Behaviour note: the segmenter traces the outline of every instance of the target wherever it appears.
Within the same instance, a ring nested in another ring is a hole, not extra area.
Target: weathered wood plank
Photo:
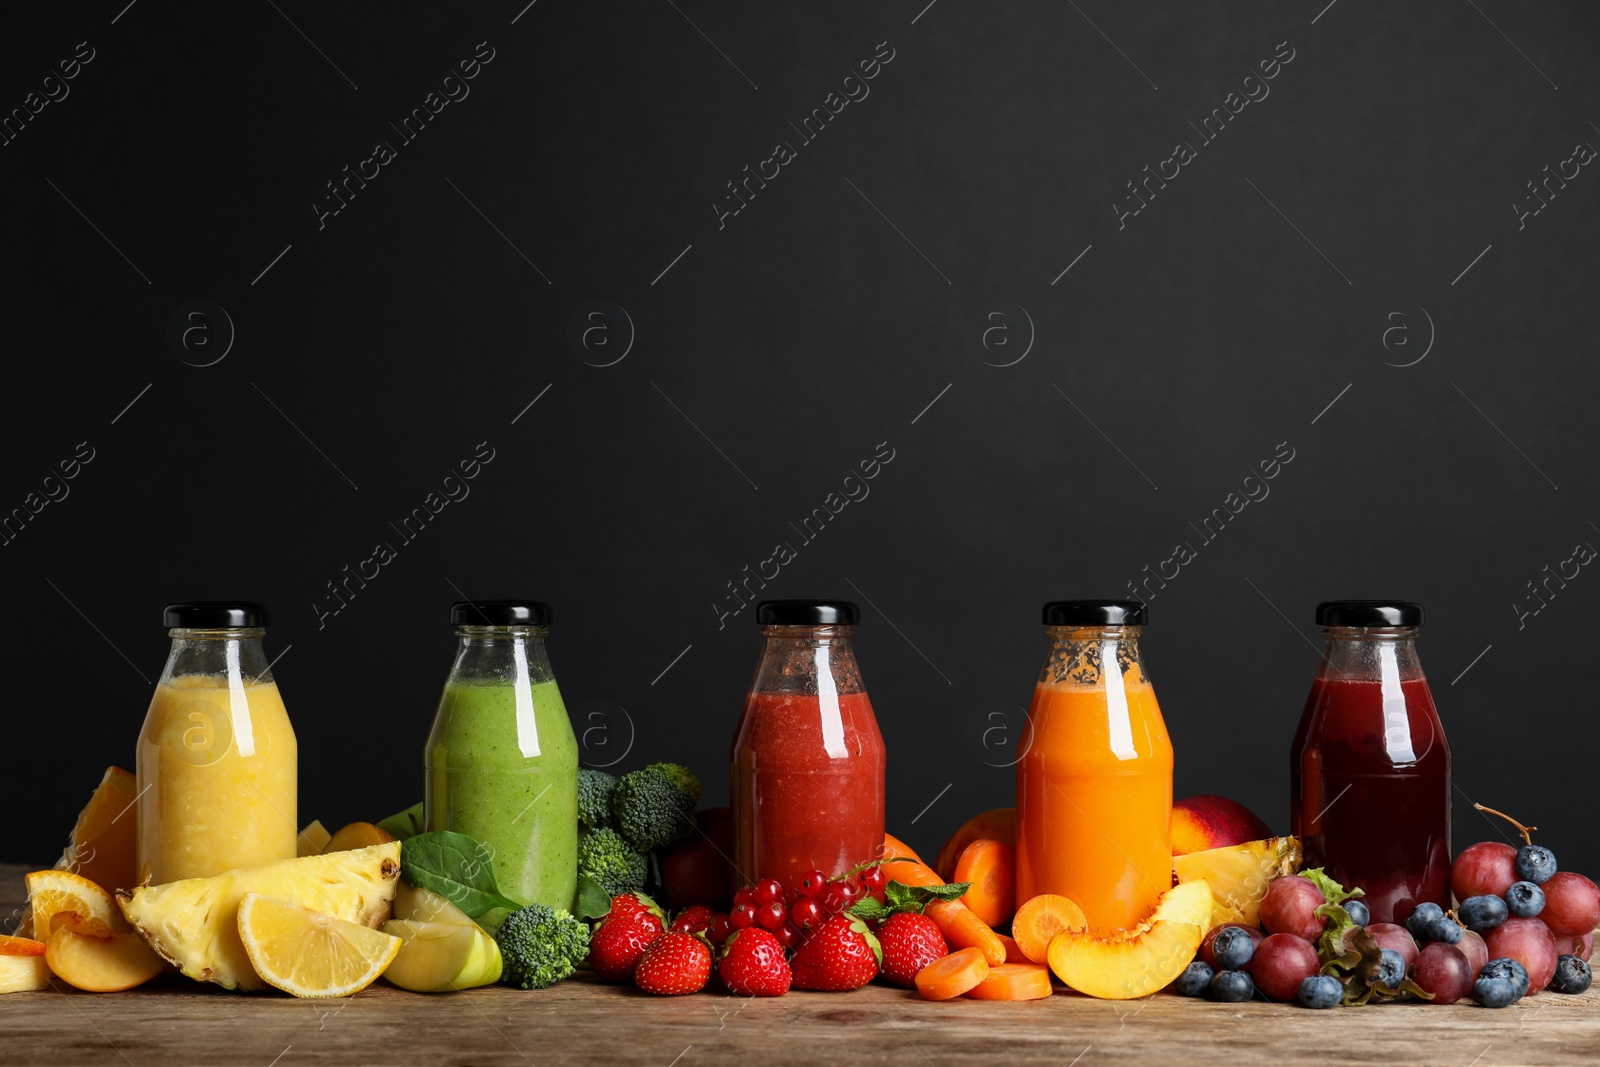
[[[171,1063],[271,1065],[370,1063],[492,1065],[640,1063],[662,1067],[707,1064],[973,1064],[978,1063],[1254,1065],[1297,1061],[1303,1065],[1593,1065],[1600,1061],[1600,991],[1574,998],[1545,993],[1498,1012],[1467,1006],[1394,1005],[1316,1012],[1262,1002],[1226,1006],[1162,995],[1130,1003],[1103,1002],[1065,993],[1039,1003],[1005,1004],[967,1001],[933,1004],[882,985],[846,994],[795,993],[769,1000],[742,1000],[722,993],[658,999],[582,976],[548,990],[529,992],[500,988],[425,997],[378,985],[346,1001],[310,1002],[273,994],[235,995],[174,977],[130,993],[100,995],[56,991],[0,996],[0,1056],[6,1063],[77,1063],[145,1067]],[[0,869],[0,904],[8,915],[20,896],[20,868]]]

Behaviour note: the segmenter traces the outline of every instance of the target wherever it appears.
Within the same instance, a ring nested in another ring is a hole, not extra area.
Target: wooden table
[[[1261,1001],[1229,1006],[1162,994],[1134,1002],[1105,1002],[1066,993],[1035,1003],[924,1002],[909,993],[878,984],[852,993],[792,993],[779,998],[743,1000],[722,993],[660,999],[579,976],[545,991],[527,992],[500,987],[427,997],[379,984],[343,1001],[302,1001],[278,994],[234,994],[174,976],[126,993],[97,995],[58,990],[0,996],[0,1064],[97,1064],[148,1067],[195,1063],[290,1067],[316,1063],[527,1065],[636,1063],[658,1067],[889,1064],[900,1066],[1034,1063],[1088,1067],[1166,1064],[1246,1066],[1256,1064],[1495,1067],[1502,1065],[1600,1065],[1600,990],[1573,998],[1545,992],[1505,1010],[1402,1004],[1317,1012]],[[0,915],[10,915],[22,897],[21,867],[0,865]]]

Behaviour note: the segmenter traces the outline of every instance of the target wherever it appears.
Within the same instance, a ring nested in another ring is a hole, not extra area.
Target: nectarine
[[[1270,829],[1265,822],[1244,806],[1228,798],[1212,795],[1196,795],[1175,802],[1172,809],[1171,840],[1173,854],[1178,855],[1235,845],[1266,838],[1270,835]]]

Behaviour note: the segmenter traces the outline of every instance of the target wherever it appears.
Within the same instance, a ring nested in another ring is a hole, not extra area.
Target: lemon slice
[[[59,914],[73,914],[86,921],[86,931],[103,936],[129,931],[129,927],[117,907],[110,893],[95,883],[77,874],[61,870],[44,870],[27,873],[25,877],[28,899],[33,915],[33,928],[38,940],[47,941],[54,926],[53,919]]]
[[[402,939],[362,925],[336,918],[276,899],[246,892],[237,912],[238,931],[249,959],[259,976],[270,985],[301,998],[323,998],[349,996],[367,987],[390,965],[401,947]]]

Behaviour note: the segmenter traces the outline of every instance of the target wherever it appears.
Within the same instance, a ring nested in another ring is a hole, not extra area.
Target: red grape
[[[1502,896],[1512,883],[1520,879],[1515,868],[1516,848],[1503,842],[1480,842],[1465,849],[1458,855],[1453,865],[1451,877],[1452,889],[1457,899],[1463,901],[1473,896],[1484,895]]]
[[[1389,923],[1375,923],[1365,928],[1375,939],[1380,949],[1391,949],[1399,953],[1408,968],[1415,962],[1418,956],[1418,948],[1412,935],[1402,926]],[[1350,935],[1346,934],[1346,946],[1350,946]]]
[[[1558,937],[1558,947],[1565,953],[1574,955],[1586,962],[1590,961],[1593,951],[1593,932],[1580,936]]]
[[[1476,980],[1478,974],[1490,958],[1486,943],[1481,934],[1465,929],[1461,940],[1455,947],[1465,956],[1470,967],[1472,980]]]
[[[1219,925],[1206,934],[1202,941],[1197,958],[1215,970],[1223,969],[1217,963],[1212,947],[1217,935],[1227,928],[1236,927],[1245,930],[1250,936],[1254,944],[1258,946],[1262,943],[1264,935],[1257,928],[1238,922],[1228,922]],[[1250,972],[1253,960],[1239,969]]]
[[[1487,933],[1485,940],[1491,959],[1510,958],[1522,964],[1528,973],[1530,994],[1543,990],[1554,975],[1559,955],[1554,937],[1540,918],[1512,918]]]
[[[1600,922],[1600,888],[1588,878],[1574,872],[1558,871],[1541,886],[1546,900],[1545,907],[1539,916],[1553,934],[1577,936],[1592,932]]]
[[[1282,1001],[1295,1001],[1301,980],[1317,973],[1320,965],[1317,951],[1309,941],[1290,933],[1276,933],[1265,938],[1257,945],[1251,963],[1250,972],[1256,988],[1271,999]]]
[[[1416,961],[1414,976],[1417,985],[1433,995],[1432,1004],[1445,1005],[1455,1003],[1469,992],[1473,981],[1471,965],[1467,958],[1456,946],[1441,942],[1433,942],[1421,950]]]
[[[1315,915],[1315,909],[1326,902],[1322,892],[1309,879],[1295,875],[1276,879],[1270,885],[1261,905],[1260,914],[1262,925],[1271,933],[1285,933],[1294,935],[1308,941],[1315,941],[1326,925],[1326,919]]]

